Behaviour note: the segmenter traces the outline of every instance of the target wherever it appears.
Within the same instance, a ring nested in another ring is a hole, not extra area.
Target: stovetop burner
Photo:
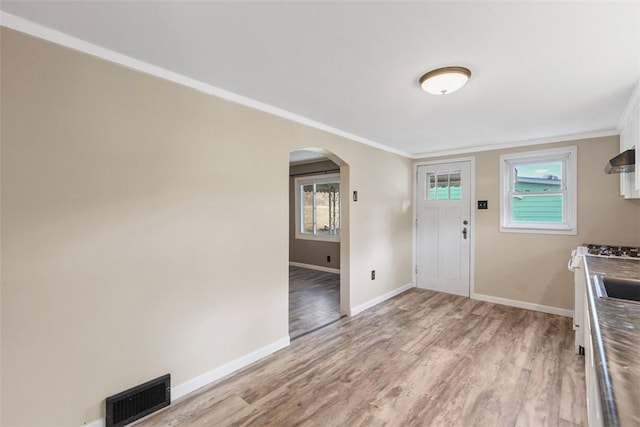
[[[595,244],[587,244],[585,245],[588,249],[588,254],[592,255],[610,257],[633,258],[640,259],[640,248],[636,247],[622,246],[614,246]]]

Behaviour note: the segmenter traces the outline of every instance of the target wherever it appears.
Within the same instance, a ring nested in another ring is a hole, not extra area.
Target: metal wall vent
[[[111,396],[106,399],[106,427],[119,427],[130,423],[169,405],[171,400],[170,395],[170,374],[168,374],[129,389],[115,395]]]

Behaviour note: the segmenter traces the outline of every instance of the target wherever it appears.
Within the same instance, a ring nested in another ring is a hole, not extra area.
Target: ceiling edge
[[[205,83],[183,75],[99,46],[61,32],[5,12],[0,10],[0,25],[41,39],[115,63],[131,69],[185,86],[207,94],[301,124],[314,128],[381,150],[408,158],[414,158],[411,154],[330,126],[279,108]]]
[[[417,160],[435,157],[474,153],[479,152],[536,145],[577,140],[610,136],[618,135],[621,133],[616,129],[605,130],[585,133],[575,134],[528,140],[499,144],[489,144],[477,147],[471,147],[453,150],[448,150],[428,152],[413,155],[412,159]]]

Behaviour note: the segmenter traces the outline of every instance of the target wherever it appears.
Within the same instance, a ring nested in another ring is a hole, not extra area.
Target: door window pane
[[[437,200],[449,200],[449,176],[448,172],[443,172],[445,173],[439,172],[437,178]]]
[[[435,175],[433,174],[427,174],[428,191],[427,198],[429,200],[436,200],[436,182]]]
[[[450,175],[450,187],[449,185],[450,200],[461,200],[461,175],[460,171],[453,171]]]
[[[461,175],[460,171],[448,171],[446,172],[440,172],[436,174],[427,174],[427,184],[428,188],[427,199],[432,200],[461,200]]]

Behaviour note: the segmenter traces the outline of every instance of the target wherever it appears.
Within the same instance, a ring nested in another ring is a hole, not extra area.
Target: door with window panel
[[[418,287],[465,296],[470,296],[470,190],[470,161],[419,166],[417,170],[418,186],[417,196],[416,251],[416,279]]]

